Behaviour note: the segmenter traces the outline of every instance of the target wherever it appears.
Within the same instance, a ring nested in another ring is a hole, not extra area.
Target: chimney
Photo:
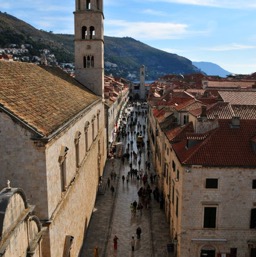
[[[206,111],[207,107],[204,105],[201,106],[201,111],[200,118],[203,122],[204,121],[207,119],[207,112]]]
[[[239,128],[240,126],[240,117],[238,116],[233,116],[231,120],[231,126],[235,128]]]

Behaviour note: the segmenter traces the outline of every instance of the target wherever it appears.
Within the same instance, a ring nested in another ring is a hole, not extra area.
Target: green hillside
[[[121,38],[111,37],[105,36],[105,71],[106,75],[113,74],[111,75],[127,78],[133,80],[138,79],[139,69],[140,65],[145,65],[146,68],[147,80],[154,80],[166,74],[186,74],[198,72],[198,69],[193,65],[191,61],[183,57],[165,52],[149,46],[132,38],[127,37]],[[28,55],[31,57],[34,56],[40,56],[40,50],[47,49],[54,54],[59,63],[74,62],[74,36],[72,35],[56,34],[36,29],[23,21],[5,13],[0,13],[0,48],[6,48],[13,44],[20,46],[23,44],[27,44],[31,45]]]

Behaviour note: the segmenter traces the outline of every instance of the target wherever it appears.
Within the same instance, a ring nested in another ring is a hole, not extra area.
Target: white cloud
[[[157,11],[153,9],[146,9],[142,11],[142,13],[150,15],[156,16],[160,17],[158,16],[165,16],[168,14],[160,11]]]
[[[255,0],[246,0],[248,1],[242,0],[197,0],[148,0],[151,2],[158,2],[156,3],[163,2],[170,3],[183,4],[190,5],[205,6],[222,8],[235,9],[245,9],[256,8],[256,5]]]
[[[123,37],[127,36],[139,39],[148,39],[155,40],[172,39],[181,38],[185,37],[188,33],[187,28],[188,30],[188,25],[184,24],[172,23],[144,22],[130,22],[122,20],[109,20],[104,23],[109,27],[107,33],[110,35],[114,35],[118,37]]]
[[[234,44],[226,45],[222,45],[211,47],[203,48],[202,50],[218,52],[227,51],[241,50],[256,49],[256,45],[245,45],[233,43]]]

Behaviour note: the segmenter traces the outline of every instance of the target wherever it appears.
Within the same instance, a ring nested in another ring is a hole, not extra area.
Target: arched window
[[[82,28],[82,39],[86,39],[87,37],[87,28],[88,27],[84,26]]]
[[[91,66],[93,69],[94,65],[94,56],[91,56]]]
[[[92,118],[91,125],[92,123],[92,141],[96,140],[95,139],[95,127],[93,126],[95,126],[94,122],[96,117],[95,114]]]
[[[86,67],[89,68],[91,67],[91,63],[90,56],[87,56],[87,62]]]
[[[86,56],[84,56],[83,59],[83,67],[86,68],[86,65],[87,62],[86,58],[87,60]]]
[[[79,152],[80,148],[80,140],[81,132],[79,131],[77,131],[75,135],[75,141],[74,139],[75,146],[76,162],[76,167],[79,167],[80,161],[80,150]]]
[[[81,5],[80,0],[77,0],[77,10],[80,10],[80,5],[81,7],[80,3]]]
[[[95,35],[95,29],[92,25],[90,28],[90,39],[93,39]]]
[[[62,192],[66,190],[67,188],[67,177],[66,162],[67,154],[69,149],[67,148],[69,147],[63,146],[62,145],[59,157],[60,171],[61,184],[61,188]]]
[[[88,55],[89,56],[84,56],[83,59],[83,67],[86,68],[93,68],[94,66],[94,56]]]
[[[85,134],[85,152],[88,152],[89,148],[88,136],[88,132],[90,123],[87,121],[85,124],[84,130]]]
[[[91,4],[90,0],[87,0],[86,3],[86,9],[89,10],[91,9]]]

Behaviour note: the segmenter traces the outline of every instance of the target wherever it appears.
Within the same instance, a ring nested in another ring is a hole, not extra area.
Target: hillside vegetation
[[[132,38],[127,37],[121,38],[105,36],[105,57],[105,71],[106,75],[112,75],[130,79],[131,80],[139,80],[139,69],[141,65],[145,65],[146,69],[146,80],[154,80],[166,74],[185,74],[194,73],[199,71],[192,63],[189,59],[173,54],[168,53],[149,46]],[[6,48],[13,44],[19,45],[24,44],[28,44],[32,46],[29,50],[29,55],[34,56],[40,56],[40,50],[47,49],[54,54],[59,63],[65,63],[74,62],[74,35],[56,34],[36,29],[25,22],[5,13],[0,13],[0,48]]]

